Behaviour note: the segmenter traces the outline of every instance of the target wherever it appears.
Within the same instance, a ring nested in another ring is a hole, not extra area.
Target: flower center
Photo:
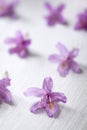
[[[85,19],[83,19],[80,21],[81,25],[86,26],[87,26],[87,20]]]
[[[0,5],[0,9],[1,11],[5,9],[6,8],[2,5]]]
[[[56,21],[57,19],[57,14],[54,12],[52,15],[51,19],[52,21]]]
[[[54,102],[52,100],[49,104],[49,108],[52,109],[54,108]]]
[[[61,65],[63,69],[65,68],[67,64],[65,60],[64,63],[63,61]]]

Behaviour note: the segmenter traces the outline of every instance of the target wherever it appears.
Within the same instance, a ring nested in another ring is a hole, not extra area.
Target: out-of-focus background
[[[63,3],[67,6],[66,7],[63,14],[70,24],[67,26],[59,25],[59,24],[53,27],[48,27],[45,22],[44,17],[48,13],[44,6],[45,0],[20,0],[20,2],[16,9],[16,10],[20,17],[18,20],[13,20],[9,18],[0,18],[0,77],[2,77],[3,73],[7,70],[11,79],[11,87],[8,88],[12,91],[13,100],[14,104],[12,106],[5,104],[0,105],[0,130],[43,130],[82,130],[87,130],[87,32],[83,31],[75,31],[73,28],[76,21],[76,16],[79,12],[83,12],[86,7],[87,9],[87,0],[46,0],[55,6]],[[43,78],[47,76],[51,76],[54,81],[54,86],[53,90],[55,91],[64,92],[68,99],[67,104],[60,104],[61,111],[59,115],[56,119],[52,118],[52,119],[47,116],[45,112],[35,115],[30,113],[29,109],[32,104],[38,99],[30,97],[28,98],[24,97],[23,92],[29,87],[42,87]],[[82,67],[83,73],[81,74],[75,74],[71,72],[64,78],[60,77],[56,70],[57,66],[56,64],[51,64],[48,60],[49,54],[57,52],[55,46],[59,42],[63,43],[70,49],[77,46],[80,50],[79,55],[76,59]],[[31,56],[25,59],[21,59],[16,55],[10,55],[8,52],[8,48],[10,48],[10,45],[6,45],[3,40],[9,36],[15,36],[15,32],[20,29],[24,34],[28,33],[30,38],[32,39],[32,43],[30,47]]]

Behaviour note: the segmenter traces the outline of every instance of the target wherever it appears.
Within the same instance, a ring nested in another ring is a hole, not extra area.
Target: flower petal
[[[53,83],[52,78],[50,77],[46,77],[43,82],[43,89],[48,93],[52,91]]]
[[[59,112],[59,107],[57,103],[55,102],[52,104],[47,104],[46,109],[46,113],[47,111],[48,116],[52,118],[53,117],[57,117],[57,116]]]
[[[30,109],[30,110],[32,113],[36,113],[40,111],[42,108],[43,110],[43,104],[40,102],[38,102],[34,104]]]
[[[57,70],[62,77],[65,77],[68,73],[70,68],[68,64],[65,65],[65,67],[62,67],[62,64],[60,63],[57,69]]]
[[[74,71],[72,72],[79,73],[81,72],[80,65],[74,61],[72,61],[71,64],[71,69]]]
[[[19,45],[24,39],[24,38],[21,32],[22,31],[17,31],[16,34],[17,38],[19,42]]]
[[[53,9],[51,5],[51,3],[50,5],[47,1],[45,4],[45,7],[50,11],[54,10]]]
[[[17,41],[17,39],[16,38],[12,38],[8,37],[10,38],[5,39],[5,43],[16,43]]]
[[[43,96],[44,93],[45,95],[45,91],[43,89],[37,88],[28,88],[24,93],[25,96],[34,96],[39,97]]]
[[[57,9],[58,13],[62,11],[64,11],[62,10],[66,7],[64,6],[66,5],[62,4],[61,5],[57,7]]]
[[[61,14],[60,16],[59,14],[58,19],[57,21],[62,24],[67,24],[67,23],[65,19]]]
[[[4,79],[0,80],[0,86],[6,87],[10,86],[10,80],[7,76],[7,78],[2,78]]]
[[[67,99],[65,95],[63,94],[65,93],[54,92],[53,91],[50,95],[53,101],[60,102],[60,101],[64,103],[66,103]]]
[[[29,39],[24,41],[24,45],[25,47],[31,44],[31,40]]]
[[[5,102],[9,104],[12,102],[12,98],[11,94],[9,90],[2,86],[0,86],[0,102]]]
[[[79,49],[78,48],[74,48],[70,53],[70,57],[73,58],[77,56],[79,52]]]
[[[50,55],[48,59],[49,60],[54,63],[57,63],[61,61],[60,57],[56,54],[52,54],[54,55]]]
[[[56,46],[58,50],[59,48],[60,53],[65,57],[67,57],[69,53],[68,49],[62,44],[60,43],[59,42]]]

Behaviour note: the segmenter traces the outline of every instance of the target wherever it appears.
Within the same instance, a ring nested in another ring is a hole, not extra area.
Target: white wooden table
[[[87,0],[81,0],[83,1],[77,0],[48,0],[54,5],[60,4],[61,2],[66,4],[66,8],[64,12],[64,15],[70,23],[68,27],[60,25],[51,28],[46,26],[46,22],[43,17],[47,12],[43,4],[46,0],[22,0],[17,10],[21,18],[18,20],[14,21],[7,18],[1,19],[0,17],[0,77],[2,76],[5,70],[8,70],[11,79],[11,85],[10,89],[13,97],[14,105],[12,106],[5,104],[0,105],[0,130],[57,130],[87,130],[87,32],[81,31],[74,31],[73,28],[76,18],[76,14],[84,10],[87,6]],[[54,81],[54,86],[53,91],[59,91],[64,92],[68,99],[67,104],[60,104],[61,111],[59,115],[56,119],[52,118],[52,119],[47,116],[46,113],[43,113],[35,115],[29,112],[29,108],[36,100],[40,100],[33,97],[28,98],[24,97],[23,92],[29,87],[38,87],[42,85],[43,78],[47,76],[51,76]],[[82,70],[83,68],[83,73],[78,75],[71,72],[69,74],[66,78],[61,78],[56,70],[57,66],[58,65],[52,64],[48,61],[48,55],[52,53],[57,53],[55,46],[57,42],[64,43],[70,50],[74,47],[79,47],[80,51],[79,55],[76,60],[80,63]],[[9,45],[4,44],[4,39],[9,36],[14,36],[17,30],[21,30],[25,33],[28,32],[30,37],[32,40],[32,44],[30,48],[32,55],[26,59],[21,59],[14,55],[9,55],[8,51]]]

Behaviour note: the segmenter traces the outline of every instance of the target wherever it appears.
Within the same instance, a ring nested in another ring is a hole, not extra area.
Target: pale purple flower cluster
[[[44,110],[50,118],[51,117],[57,117],[58,114],[60,109],[59,108],[59,103],[61,102],[66,103],[67,101],[67,99],[64,93],[58,92],[52,92],[53,85],[53,81],[51,77],[45,77],[42,86],[42,88],[35,88],[37,87],[32,88],[28,88],[24,93],[25,96],[35,96],[40,98],[40,101],[34,104],[30,109],[30,110],[32,113],[36,113],[40,111],[40,110]],[[48,60],[52,62],[58,64],[57,70],[62,77],[66,77],[66,76],[69,72],[71,70],[76,73],[80,73],[81,71],[80,66],[74,59],[78,56],[79,50],[78,48],[75,48],[70,51],[62,44],[60,43],[59,42],[56,46],[59,52],[59,54],[53,54],[49,56]],[[9,49],[9,53],[12,54],[16,54],[21,58],[23,58],[29,55],[28,47],[29,47],[31,43],[31,39],[27,38],[23,35],[21,31],[17,31],[15,37],[9,37],[5,39],[5,43],[12,45],[13,46]],[[46,8],[49,12],[49,13],[45,18],[47,22],[47,25],[52,26],[56,25],[57,24],[67,24],[67,22],[62,13],[65,7],[64,3],[60,5],[55,8],[49,3],[48,2],[44,4]],[[18,3],[19,0],[14,0],[10,3],[7,3],[6,0],[0,0],[0,17],[4,17],[7,16],[12,18],[16,18],[18,17],[16,13],[15,12],[15,8]],[[0,80],[0,104],[4,102],[10,104],[12,103],[12,98],[10,90],[9,91],[8,86],[10,86],[10,80],[8,76],[5,76],[4,78]],[[77,16],[78,18],[78,20],[75,26],[75,29],[82,29],[87,30],[87,8],[85,11]]]

